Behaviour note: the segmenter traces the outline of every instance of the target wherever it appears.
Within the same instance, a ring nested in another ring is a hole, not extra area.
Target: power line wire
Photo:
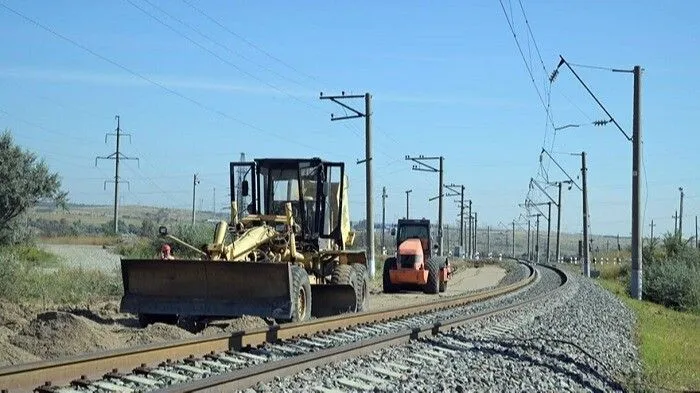
[[[307,78],[318,82],[317,78],[302,71],[277,57],[266,51],[259,46],[237,33],[232,30],[187,0],[182,0],[182,2],[188,5],[198,13],[230,34],[239,39],[251,47],[290,69]]]
[[[205,110],[216,114],[222,117],[260,132],[268,134],[284,141],[317,151],[318,147],[316,147],[304,144],[294,139],[285,137],[276,133],[264,129],[230,115],[220,110],[211,107],[197,100],[187,96],[121,64],[118,62],[100,54],[73,39],[66,36],[28,16],[8,6],[4,3],[0,2],[0,7],[5,9],[41,29],[63,40],[100,59],[121,69],[126,72],[147,82],[169,93],[187,101]]]
[[[228,52],[237,56],[283,79],[302,87],[307,87],[297,81],[279,73],[272,69],[254,61],[228,46],[214,39],[197,28],[168,12],[161,7],[148,0],[142,0],[155,9],[184,26],[193,31],[210,42],[222,48]]]
[[[525,65],[525,67],[528,73],[542,105],[545,110],[552,125],[554,128],[554,123],[541,92],[536,83],[534,77],[533,72],[526,59],[523,51],[519,41],[517,37],[513,23],[509,17],[506,10],[502,0],[498,0],[501,6],[508,25],[510,29],[521,57]]]
[[[307,78],[318,82],[318,78],[304,72],[266,51],[259,46],[248,40],[246,38],[235,32],[187,0],[181,0],[198,13],[230,34],[244,42],[248,45],[274,60],[290,69]],[[345,123],[342,125],[359,137],[362,138],[361,132],[356,124],[352,123],[351,125]],[[379,133],[388,137],[393,141],[398,143],[397,140],[385,133]],[[148,0],[144,0],[158,9],[170,16],[161,9],[153,4]],[[309,87],[298,82],[294,82],[304,87]],[[314,108],[321,109],[317,106],[313,105]],[[277,76],[282,76],[276,73],[275,73]]]
[[[183,33],[161,19],[139,6],[131,0],[125,0],[133,6],[152,19],[198,47],[213,56],[227,65],[233,68],[288,97],[306,106],[326,113],[324,109],[319,106],[303,100],[288,92],[254,75],[228,60],[222,57],[215,52]],[[185,22],[173,16],[165,11],[161,8],[154,5],[148,0],[143,0],[169,17],[174,20],[191,29],[200,35],[215,43],[217,43]],[[345,124],[344,126],[357,136],[363,138],[360,134]]]
[[[164,26],[173,32],[216,58],[225,64],[233,68],[247,76],[258,81],[280,93],[287,96],[292,99],[310,107],[321,110],[321,108],[303,100],[262,79],[245,70],[236,64],[224,58],[215,52],[175,28],[171,25],[151,13],[138,5],[133,0],[124,0],[158,23]],[[187,24],[163,11],[160,11],[186,26]]]
[[[601,66],[587,65],[582,64],[568,63],[572,66],[581,68],[596,69],[598,70],[615,71],[615,69],[608,67]]]
[[[530,36],[532,39],[534,45],[542,67],[544,73],[545,79],[548,74],[547,70],[540,51],[531,28],[531,26],[527,17],[521,0],[518,0],[520,5],[521,10],[526,23],[527,28]]]

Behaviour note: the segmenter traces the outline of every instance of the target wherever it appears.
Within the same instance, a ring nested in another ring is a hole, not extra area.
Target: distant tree
[[[156,212],[155,217],[155,221],[160,224],[164,223],[170,219],[170,214],[167,209],[161,208]]]
[[[6,129],[0,137],[0,242],[6,243],[12,240],[10,235],[14,219],[41,201],[51,200],[64,209],[67,201],[67,192],[63,192],[58,174],[49,172],[49,168],[43,161],[39,161],[34,153],[23,150],[14,144],[11,134]]]
[[[149,219],[144,219],[142,222],[140,230],[140,235],[143,236],[147,237],[152,236],[156,233],[156,230],[155,225],[153,221]]]

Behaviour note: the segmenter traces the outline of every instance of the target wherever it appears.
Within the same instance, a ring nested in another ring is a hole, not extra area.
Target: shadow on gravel
[[[77,309],[69,309],[64,311],[74,315],[83,317],[97,323],[106,325],[110,325],[117,324],[125,327],[134,328],[140,327],[139,323],[137,318],[130,316],[107,316],[105,317],[100,315],[94,311],[86,309],[79,308]]]
[[[560,345],[566,344],[572,349],[576,349],[582,352],[585,357],[592,357],[575,344],[559,340],[550,340],[545,338],[523,339],[479,340],[472,339],[456,334],[444,334],[444,336],[455,340],[473,345],[473,347],[468,349],[457,345],[452,345],[434,340],[426,340],[435,345],[460,352],[483,353],[495,356],[499,356],[532,365],[546,368],[557,374],[564,375],[591,391],[598,392],[605,392],[611,389],[617,391],[628,391],[625,387],[611,377],[603,374],[589,364],[576,360],[565,354],[553,352],[550,348],[544,345],[532,344],[525,342],[534,340],[543,341],[551,344],[553,342]],[[588,375],[600,381],[605,385],[605,389],[595,386],[581,376]],[[567,370],[557,363],[562,363],[573,365],[579,373]],[[537,357],[524,353],[527,351],[541,355]],[[600,363],[596,358],[590,360]]]

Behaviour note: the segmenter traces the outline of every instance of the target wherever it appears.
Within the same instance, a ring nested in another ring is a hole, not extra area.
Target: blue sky
[[[330,113],[343,114],[334,103],[318,100],[319,92],[373,94],[375,218],[381,218],[381,186],[388,187],[387,219],[393,222],[405,213],[405,190],[411,188],[412,215],[436,218],[438,204],[427,199],[437,194],[437,174],[412,171],[404,155],[445,156],[445,183],[463,183],[482,224],[495,226],[519,216],[530,178],[538,176],[540,151],[543,145],[553,152],[588,152],[591,222],[592,232],[627,235],[630,231],[631,145],[614,126],[592,127],[590,122],[606,117],[569,72],[563,69],[551,87],[544,76],[556,66],[560,53],[572,63],[621,68],[643,65],[643,134],[646,169],[645,224],[654,218],[657,234],[673,229],[672,215],[678,207],[678,186],[685,187],[685,231],[689,234],[700,208],[699,176],[694,169],[700,138],[697,133],[700,81],[693,69],[700,60],[700,3],[676,1],[523,1],[502,0],[525,56],[521,57],[499,1],[385,2],[257,2],[186,0],[53,1],[31,2],[0,0],[0,30],[5,39],[0,58],[0,128],[10,128],[19,144],[38,153],[61,176],[73,202],[111,204],[111,184],[104,190],[102,181],[113,176],[113,162],[102,161],[95,168],[95,156],[111,154],[114,140],[104,141],[104,134],[113,131],[117,113],[133,140],[124,139],[122,152],[141,161],[124,162],[122,177],[131,183],[122,193],[123,203],[188,208],[191,204],[192,174],[200,173],[199,198],[204,209],[212,209],[214,188],[220,209],[228,192],[227,164],[244,152],[249,157],[317,156],[346,162],[350,174],[352,219],[364,218],[364,167],[354,163],[364,155],[363,120],[330,122]],[[626,131],[631,132],[632,76],[603,70],[575,68]],[[563,225],[567,231],[580,231],[580,192],[565,191]],[[554,133],[534,85],[548,97],[555,125],[589,124]],[[578,175],[579,157],[554,154],[569,173]],[[454,224],[458,210],[451,197],[446,203],[445,223]],[[7,6],[83,47],[67,42],[10,11]],[[552,165],[549,170],[551,180],[564,178]],[[532,67],[535,84],[531,81],[525,65]]]

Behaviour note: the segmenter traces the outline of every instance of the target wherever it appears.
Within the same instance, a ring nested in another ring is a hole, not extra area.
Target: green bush
[[[643,295],[645,299],[681,311],[689,311],[700,312],[700,265],[697,258],[685,258],[649,263],[643,270]]]
[[[620,264],[607,264],[601,265],[599,269],[600,273],[600,278],[605,279],[609,279],[616,280],[627,277],[630,271],[630,265],[627,263],[622,263]]]

